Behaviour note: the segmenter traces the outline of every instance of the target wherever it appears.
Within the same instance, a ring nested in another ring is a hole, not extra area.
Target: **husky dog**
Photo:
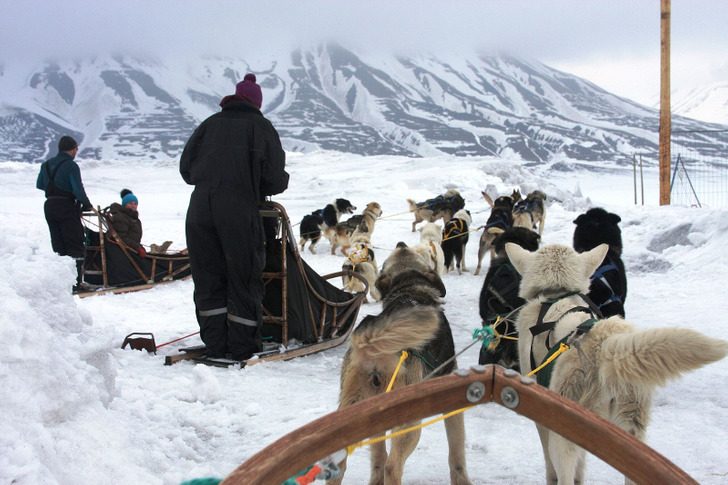
[[[376,301],[381,299],[379,292],[375,286],[375,282],[379,273],[374,252],[367,244],[361,243],[354,243],[347,259],[342,266],[342,271],[350,270],[363,276],[367,282],[370,296]],[[344,275],[343,278],[343,289],[348,292],[353,293],[365,292],[364,284],[360,280]],[[364,301],[366,304],[369,300],[365,297]]]
[[[440,225],[428,222],[423,226],[418,229],[420,232],[420,243],[412,248],[415,251],[425,260],[430,268],[440,275],[445,274],[445,263],[444,254],[441,246],[442,240],[442,229]]]
[[[544,201],[547,199],[546,194],[539,190],[535,190],[527,195],[525,199],[515,204],[512,211],[514,227],[525,227],[534,230],[541,236],[545,222],[545,210]]]
[[[343,254],[348,256],[348,251],[352,244],[352,238],[357,231],[368,233],[366,237],[370,239],[374,230],[375,222],[382,214],[382,210],[380,204],[376,202],[369,202],[360,217],[354,216],[344,224],[337,224],[331,246],[331,255],[335,254],[336,249],[340,246]],[[354,220],[359,220],[352,230],[351,228]]]
[[[418,203],[411,199],[407,199],[409,206],[409,210],[414,213],[415,219],[412,225],[412,232],[415,232],[417,223],[425,221],[430,222],[434,222],[438,219],[442,218],[445,223],[450,220],[454,213],[464,208],[465,202],[459,192],[455,189],[450,189],[444,193],[434,198]]]
[[[487,192],[483,191],[481,192],[485,200],[491,206],[491,212],[479,241],[478,260],[477,266],[474,275],[478,275],[481,269],[482,261],[486,253],[490,251],[491,257],[491,262],[496,256],[493,247],[494,242],[497,236],[502,233],[513,225],[513,217],[512,213],[514,204],[522,199],[519,189],[515,189],[510,196],[503,196],[496,198],[494,202]]]
[[[526,302],[518,296],[521,277],[510,262],[505,251],[505,244],[510,242],[516,244],[529,251],[538,251],[540,236],[532,230],[523,228],[510,228],[498,235],[494,243],[496,258],[492,260],[484,280],[479,299],[479,311],[484,326],[492,326],[502,337],[492,343],[493,346],[480,346],[479,365],[492,364],[497,364],[507,368],[519,370],[517,340],[518,334],[515,324],[519,308]]]
[[[443,232],[442,249],[444,254],[445,266],[447,272],[453,269],[453,263],[459,274],[467,270],[464,259],[466,246],[469,239],[469,228],[472,223],[470,212],[465,209],[459,209],[445,225]]]
[[[649,419],[652,396],[656,388],[671,379],[725,357],[728,352],[728,342],[708,337],[690,329],[666,328],[639,330],[619,316],[596,320],[583,310],[585,297],[575,293],[586,293],[590,285],[590,277],[603,261],[609,246],[604,244],[581,254],[566,246],[554,245],[544,247],[532,254],[511,242],[505,248],[509,258],[522,277],[519,295],[527,301],[517,318],[519,355],[521,372],[526,374],[543,362],[550,347],[564,343],[577,349],[566,351],[553,361],[553,367],[538,370],[539,381],[555,392],[578,403],[612,422],[637,438],[643,441]],[[541,426],[537,426],[541,440],[546,464],[546,482],[563,484],[584,483],[585,452],[571,442]],[[550,383],[540,378],[550,374]]]
[[[299,245],[302,252],[307,241],[311,241],[309,248],[310,252],[315,254],[315,246],[319,242],[322,232],[330,241],[331,235],[342,214],[352,214],[356,208],[347,199],[339,198],[332,203],[327,205],[323,208],[304,216],[300,224],[300,236]]]
[[[419,255],[403,243],[399,243],[396,250],[386,259],[376,285],[383,297],[383,309],[379,315],[365,317],[352,334],[350,346],[344,357],[341,373],[339,407],[344,408],[367,398],[384,393],[393,375],[403,350],[408,350],[410,355],[404,363],[394,382],[393,389],[420,382],[437,366],[449,362],[435,375],[440,376],[450,373],[456,366],[454,358],[454,344],[450,326],[441,307],[441,300],[446,291],[440,277],[426,265]],[[401,484],[405,461],[418,444],[420,434],[418,430],[393,439],[388,455],[384,441],[371,446],[371,471],[370,484]],[[444,420],[449,448],[450,480],[452,484],[465,485],[470,484],[466,469],[464,441],[464,416],[459,414]],[[342,474],[335,480],[328,481],[329,485],[341,483],[346,465],[345,461],[341,464]],[[412,354],[428,355],[430,359],[426,362]]]
[[[621,231],[618,225],[621,219],[617,214],[610,213],[601,208],[593,208],[580,215],[573,221],[576,225],[573,237],[573,247],[578,252],[583,252],[592,249],[600,244],[605,243],[609,245],[609,250],[603,262],[591,277],[591,284],[588,296],[597,306],[605,317],[616,315],[625,316],[624,304],[627,296],[627,283],[625,267],[621,258],[622,250],[622,244]]]
[[[375,282],[379,274],[374,252],[371,246],[371,233],[367,224],[362,220],[350,237],[351,251],[348,250],[347,259],[342,266],[342,271],[349,270],[358,273],[366,279],[372,298],[376,301],[380,300],[380,296],[379,292],[375,286]],[[364,292],[364,285],[359,279],[350,277],[346,275],[343,276],[344,290],[353,293]],[[369,301],[365,297],[365,302]]]

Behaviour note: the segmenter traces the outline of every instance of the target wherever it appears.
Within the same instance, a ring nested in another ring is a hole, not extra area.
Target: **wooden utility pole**
[[[671,0],[661,0],[661,52],[660,97],[659,144],[659,168],[660,190],[660,205],[670,205],[671,139],[671,117],[670,94],[670,32]]]

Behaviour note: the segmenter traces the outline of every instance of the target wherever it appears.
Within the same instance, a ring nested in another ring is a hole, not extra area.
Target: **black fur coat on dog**
[[[603,243],[609,244],[609,250],[603,262],[591,277],[591,284],[588,297],[600,308],[605,318],[616,315],[625,316],[624,305],[627,294],[627,284],[625,268],[621,259],[622,247],[621,229],[618,224],[622,220],[617,214],[611,213],[601,208],[593,208],[578,216],[574,221],[576,225],[573,238],[573,245],[575,250],[580,253],[590,250]]]
[[[481,290],[479,304],[480,315],[484,326],[493,325],[498,317],[504,317],[525,303],[518,295],[521,277],[510,262],[505,252],[505,244],[511,242],[519,245],[528,251],[536,251],[539,247],[540,236],[532,230],[520,227],[508,229],[494,240],[494,246],[497,256],[491,263]],[[479,364],[483,365],[493,363],[508,368],[519,369],[517,344],[515,340],[501,339],[494,348],[481,347],[479,359]],[[514,323],[517,316],[517,311],[495,329],[498,333],[512,337],[517,337],[517,331]]]

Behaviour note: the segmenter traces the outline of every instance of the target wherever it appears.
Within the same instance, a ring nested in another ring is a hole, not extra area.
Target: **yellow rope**
[[[361,441],[347,447],[348,455],[358,448],[374,444],[406,434],[415,430],[423,428],[431,425],[463,412],[475,406],[468,406],[450,412],[416,425],[406,428],[397,431],[389,434]]]
[[[568,350],[569,346],[561,342],[559,349],[538,367],[527,374],[529,377],[535,374],[545,367],[558,357],[562,353]]]
[[[493,324],[492,326],[494,334],[497,339],[518,340],[518,338],[499,333],[497,330],[497,328],[499,324],[507,321],[507,319],[500,316],[497,316],[496,320]]]
[[[466,232],[461,233],[454,236],[448,236],[443,238],[443,241],[460,237],[464,236],[470,233],[477,232],[481,229],[479,228],[475,228],[477,229],[470,230]]]
[[[403,363],[409,355],[407,351],[403,350],[398,363],[395,369],[388,385],[384,393],[390,392],[392,388],[401,367]]]

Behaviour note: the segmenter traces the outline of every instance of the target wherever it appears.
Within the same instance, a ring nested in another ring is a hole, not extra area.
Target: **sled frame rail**
[[[151,260],[150,274],[146,275],[142,269],[132,256],[129,248],[122,240],[111,224],[109,217],[100,207],[96,208],[92,207],[90,212],[82,213],[83,225],[94,224],[89,218],[94,217],[98,220],[94,223],[98,227],[99,244],[85,247],[87,257],[89,251],[96,251],[100,254],[101,266],[102,288],[97,291],[79,292],[79,296],[83,297],[111,292],[116,293],[123,293],[137,291],[151,288],[156,284],[173,281],[175,276],[187,270],[190,266],[189,262],[175,269],[173,267],[173,262],[189,258],[185,256],[147,254],[146,258]],[[106,249],[107,244],[113,244],[119,247],[132,267],[139,277],[139,284],[126,286],[111,287],[109,283],[108,267]],[[161,279],[155,280],[156,269],[163,264],[167,265],[166,273]]]
[[[499,404],[556,432],[598,457],[637,483],[646,484],[662,484],[666,483],[697,484],[694,479],[662,455],[615,425],[573,402],[537,384],[535,380],[495,365],[474,366],[471,370],[458,370],[453,374],[429,380],[368,399],[317,419],[284,436],[249,458],[223,480],[222,485],[244,485],[282,483],[300,470],[335,452],[369,437],[383,434],[388,430],[403,424],[463,408],[493,402]]]
[[[341,302],[329,300],[317,292],[312,285],[307,275],[296,243],[294,239],[289,217],[285,209],[281,204],[271,201],[266,201],[260,205],[260,215],[264,218],[276,218],[278,222],[276,230],[281,242],[281,272],[263,272],[264,286],[274,280],[281,280],[281,315],[275,315],[263,306],[263,323],[281,326],[281,344],[287,347],[289,342],[288,333],[288,288],[287,277],[288,271],[294,270],[300,272],[308,290],[315,298],[315,302],[307,301],[307,310],[314,335],[319,343],[323,344],[328,339],[338,340],[343,324],[351,318],[355,319],[368,290],[368,284],[365,278],[358,274],[351,271],[334,272],[321,277],[326,280],[345,275],[359,279],[363,283],[365,290],[358,294],[352,294],[352,299]],[[330,335],[324,335],[326,320],[330,313],[332,330]],[[321,308],[319,321],[315,321],[312,305],[318,304]],[[289,268],[287,255],[289,250],[293,253],[296,268]],[[354,329],[353,322],[348,330]],[[344,336],[350,332],[344,332]]]

